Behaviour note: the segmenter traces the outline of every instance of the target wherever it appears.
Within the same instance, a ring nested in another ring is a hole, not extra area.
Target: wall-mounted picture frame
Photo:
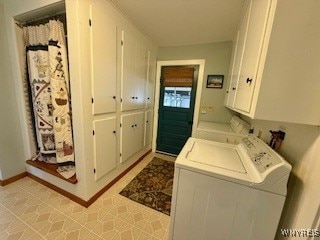
[[[222,89],[223,87],[224,75],[208,75],[207,77],[207,81],[206,88]]]

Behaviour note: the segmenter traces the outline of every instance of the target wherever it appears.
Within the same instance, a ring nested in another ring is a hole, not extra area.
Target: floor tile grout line
[[[67,217],[68,219],[77,223],[88,230],[92,233],[100,238],[101,238],[100,236],[95,233],[95,232],[88,228],[84,225],[77,221],[71,218],[59,209],[47,203],[39,197],[35,196],[35,198],[39,200],[41,202],[47,205],[60,213]],[[98,209],[108,213],[114,217],[123,221],[123,220],[111,213],[100,207],[96,205],[95,207],[99,208]],[[22,187],[18,185],[18,187],[28,194],[32,196],[33,198],[33,195],[32,195],[28,192]],[[160,239],[152,235],[140,228],[136,227],[136,229],[137,228],[145,233],[146,233],[158,239]],[[20,220],[21,220],[25,223],[22,219],[18,218],[20,217],[16,215],[11,211],[9,211],[13,213],[15,217],[16,217]],[[126,223],[133,227],[135,227],[133,224],[126,222],[124,223]],[[41,238],[43,235],[39,233],[39,232],[35,230],[37,233],[41,235]],[[28,226],[34,230],[30,225],[26,223],[27,225]],[[115,194],[119,195],[121,194],[117,193]],[[148,208],[147,211],[149,210]],[[130,201],[132,201],[131,199]]]
[[[71,218],[59,209],[47,203],[39,197],[34,197],[37,199],[42,203],[62,214],[72,221],[75,222],[87,230],[99,238],[101,238],[100,236],[96,234],[96,233],[79,222]],[[139,235],[140,236],[142,232],[149,235],[157,239],[163,240],[162,239],[164,238],[160,238],[152,234],[151,234],[143,229],[135,226],[135,225],[123,220],[117,216],[116,216],[110,212],[98,206],[94,206],[98,209],[110,214],[111,215],[115,218],[119,219],[127,224],[131,227],[134,227],[140,230],[141,232]],[[45,236],[44,236],[39,232],[22,219],[8,208],[4,205],[0,203],[3,207],[16,217],[19,220],[38,234],[45,240]],[[162,214],[157,212],[151,211],[149,211],[153,209],[148,209],[144,206],[141,204],[137,204],[133,201],[129,199],[124,198],[126,202],[127,201],[133,202],[136,208],[138,206],[146,209],[144,210],[151,214],[159,215],[161,216],[158,217],[163,218]],[[16,186],[18,187],[22,190],[28,195],[33,196],[22,187],[20,186]],[[118,195],[122,196],[118,193],[114,194],[111,195]],[[167,231],[166,227],[164,230]]]
[[[45,204],[51,208],[55,210],[65,216],[70,220],[78,224],[82,227],[86,229],[91,233],[92,233],[100,238],[97,234],[90,229],[86,227],[86,226],[75,220],[71,218],[62,211],[59,209],[45,202],[45,201],[38,197],[33,195],[28,192],[22,187],[18,185],[18,187],[28,194],[37,199],[44,204]],[[10,210],[10,212],[14,214],[14,216],[25,223],[20,217],[15,214]],[[34,229],[34,228],[30,226],[30,225],[26,223],[30,228]],[[42,236],[44,236],[37,231],[36,232]],[[62,195],[58,193],[59,195],[64,196]],[[35,180],[30,179],[33,181]]]
[[[8,211],[16,218],[23,223],[29,228],[31,229],[42,237],[42,239],[46,240],[44,239],[46,239],[45,236],[44,236],[34,228],[31,226],[26,222],[18,216],[12,211],[8,208],[5,207],[7,210]],[[1,202],[0,204],[3,206],[4,206]]]
[[[142,204],[138,204],[135,202],[129,199],[124,197],[126,200],[127,201],[133,202],[135,205],[146,209],[144,210],[148,212],[148,213],[157,215],[157,214],[161,215],[158,217],[163,218],[162,214],[163,215],[166,215],[162,213],[154,210],[150,208],[150,209]],[[153,235],[141,228],[135,226],[135,225],[128,222],[126,222],[127,224],[136,228],[140,230],[140,231],[152,236],[153,237],[159,240],[163,240],[163,238],[158,238],[158,237]],[[115,217],[123,221],[125,220],[123,220],[111,213],[108,214],[110,214],[114,217]],[[95,207],[98,207],[100,209],[104,210],[104,209],[98,206]],[[166,228],[163,230],[168,231],[168,229]],[[122,197],[119,193],[115,193]],[[151,210],[153,211],[150,211]],[[141,233],[140,234],[141,236]]]
[[[41,203],[45,204],[51,208],[64,215],[65,216],[70,220],[77,223],[78,224],[82,227],[86,229],[91,233],[92,233],[100,238],[101,237],[84,225],[74,219],[71,218],[62,211],[54,206],[54,205],[49,204],[40,198],[31,194],[23,187],[17,184],[18,189],[19,188],[29,195],[38,199]],[[97,205],[95,205],[95,207],[102,211],[106,212],[130,225],[132,227],[134,227],[140,230],[141,232],[139,235],[139,237],[143,231],[145,233],[152,236],[157,239],[164,239],[162,238],[158,238],[158,237],[151,234],[142,229],[137,227],[133,224],[123,220],[117,216]],[[146,209],[144,210],[148,212],[148,213],[157,215],[160,214],[159,217],[164,219],[166,215],[159,212],[157,212],[149,211],[153,209],[149,209],[141,204],[137,204],[133,201],[129,199],[125,198],[124,197],[125,201],[129,201],[133,203],[136,207],[139,206]],[[37,233],[42,237],[44,236],[36,230],[18,216],[4,205],[0,204],[7,210],[11,213],[17,218]],[[141,162],[141,170],[140,170],[134,175],[136,175],[156,156],[153,156],[145,162]],[[123,197],[117,192],[111,194],[114,195],[112,196],[119,195],[119,197]],[[167,232],[169,228],[164,228],[165,232]],[[131,179],[131,177],[129,178],[132,180],[134,177]],[[119,181],[115,184],[119,183]],[[32,179],[29,180],[33,181]],[[42,184],[37,183],[40,185]],[[60,195],[62,194],[57,193]],[[127,173],[130,174],[130,172]]]

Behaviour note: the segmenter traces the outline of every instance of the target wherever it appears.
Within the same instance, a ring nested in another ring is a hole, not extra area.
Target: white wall
[[[0,71],[1,75],[0,100],[0,110],[1,114],[0,123],[0,179],[3,180],[9,178],[25,171],[25,167],[23,155],[23,144],[20,124],[19,119],[18,108],[14,84],[14,78],[12,74],[12,68],[10,62],[9,45],[7,37],[5,22],[3,2],[1,0],[0,5],[0,44],[1,48],[0,55]]]
[[[204,59],[206,60],[204,72],[200,109],[201,111],[201,106],[213,106],[214,110],[213,112],[208,112],[205,114],[199,114],[199,120],[217,122],[228,122],[232,116],[232,112],[224,107],[223,104],[226,88],[227,90],[227,77],[231,58],[232,42],[219,42],[217,43],[213,43],[197,45],[170,47],[165,47],[159,48],[158,55],[158,61],[175,60]],[[224,80],[223,89],[206,89],[207,74],[211,75],[215,74],[224,75]]]
[[[254,133],[257,134],[261,129],[262,133],[262,139],[268,142],[270,139],[270,135],[269,130],[281,130],[286,132],[285,140],[284,140],[279,152],[293,167],[288,186],[288,193],[287,198],[278,230],[282,228],[308,229],[313,227],[319,219],[314,218],[319,218],[320,196],[320,184],[319,180],[320,166],[320,128],[315,126],[258,120],[252,120],[248,118],[243,118],[250,122],[254,128]],[[280,232],[278,231],[277,239],[282,239]],[[300,238],[291,238],[295,240]]]

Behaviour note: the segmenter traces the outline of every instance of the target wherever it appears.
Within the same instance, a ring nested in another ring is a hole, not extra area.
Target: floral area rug
[[[146,206],[152,208],[165,214],[170,215],[172,192],[173,185],[174,167],[174,162],[167,161],[156,157],[154,157],[150,163],[123,189],[120,194],[130,199]]]

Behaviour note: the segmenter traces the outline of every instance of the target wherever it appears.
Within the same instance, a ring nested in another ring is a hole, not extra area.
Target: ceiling
[[[241,10],[244,0],[111,0],[112,3],[126,16],[133,22],[161,47],[168,46],[177,46],[217,42],[226,41],[231,40],[233,36],[239,20]]]

